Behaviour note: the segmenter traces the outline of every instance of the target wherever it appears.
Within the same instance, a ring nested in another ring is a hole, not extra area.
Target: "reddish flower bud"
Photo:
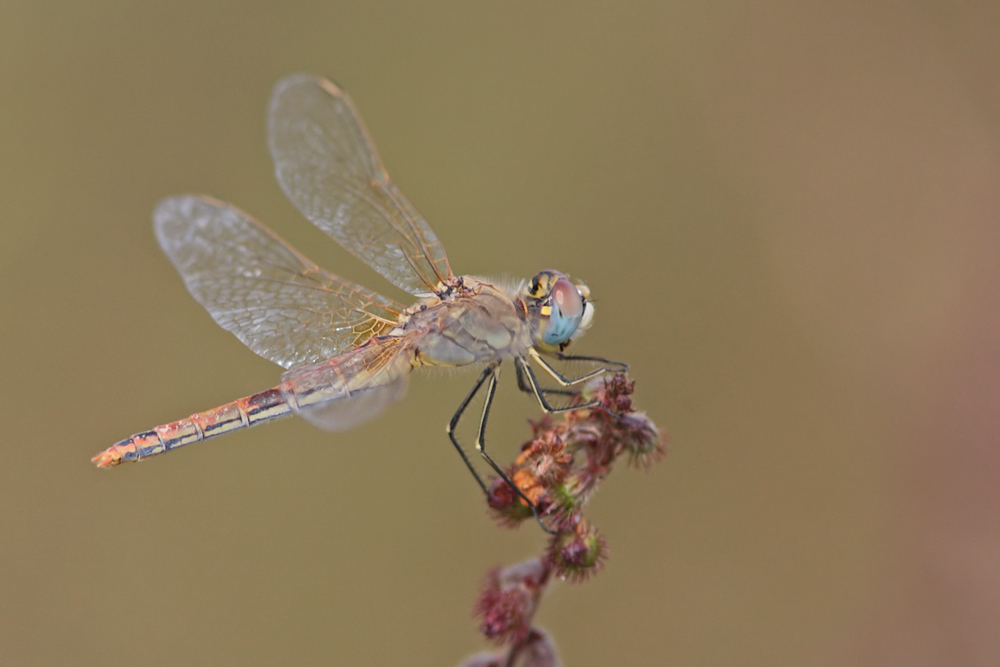
[[[634,390],[634,381],[627,380],[626,376],[622,374],[618,374],[610,378],[604,379],[603,384],[598,393],[599,400],[610,410],[615,413],[620,415],[631,411],[632,407],[631,395]]]
[[[483,591],[477,603],[476,614],[481,617],[480,631],[488,638],[500,644],[519,641],[525,637],[529,629],[530,614],[533,608],[530,592],[521,588],[503,590],[490,588]]]
[[[636,412],[624,415],[620,421],[620,426],[623,432],[622,437],[622,444],[628,456],[628,464],[639,468],[647,468],[666,454],[666,450],[663,439],[654,423],[643,413]]]
[[[581,521],[575,531],[561,532],[554,536],[550,542],[547,557],[558,577],[575,582],[581,582],[599,570],[608,556],[606,543],[594,528]]]
[[[536,437],[522,452],[516,462],[528,469],[539,485],[545,488],[564,479],[568,473],[573,459],[572,455],[568,452],[561,436],[556,429],[551,429]]]
[[[534,559],[507,568],[490,571],[475,607],[475,614],[481,618],[480,629],[486,637],[498,643],[518,643],[528,636],[537,601],[548,578],[548,566],[539,559]]]
[[[502,524],[508,527],[516,527],[524,520],[533,516],[531,508],[527,506],[507,482],[499,478],[495,478],[491,480],[487,495],[487,502],[494,517]]]

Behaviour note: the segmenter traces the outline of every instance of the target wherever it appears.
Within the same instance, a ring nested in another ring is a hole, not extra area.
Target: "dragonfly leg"
[[[560,353],[553,353],[555,357],[563,361],[588,361],[605,364],[611,367],[604,369],[608,372],[616,372],[627,373],[629,369],[629,365],[624,362],[615,361],[600,357],[577,355],[567,355]]]
[[[524,372],[519,364],[515,363],[515,367],[518,387],[521,391],[534,395],[534,391],[525,377]],[[574,396],[578,394],[578,390],[539,388],[543,394],[550,394],[570,396]]]
[[[594,400],[581,404],[562,407],[552,407],[545,398],[545,392],[539,385],[533,370],[526,359],[516,358],[514,363],[520,365],[530,385],[532,391],[544,412],[549,413],[559,413],[595,407],[599,407],[609,415],[617,419],[622,416],[611,411],[600,401]],[[573,381],[566,381],[570,384],[575,384],[594,377],[599,373],[595,371]],[[542,361],[543,366],[556,377],[557,373]],[[605,369],[599,369],[599,372],[605,372]]]
[[[615,362],[596,357],[575,356],[558,354],[557,358],[561,360],[573,361],[578,360],[602,362],[614,367],[603,366],[583,375],[573,379],[568,379],[560,373],[532,347],[528,354],[541,366],[560,384],[565,387],[577,385],[607,372],[627,372],[628,366],[621,362]],[[541,393],[547,393],[540,388]]]
[[[487,367],[480,375],[470,392],[462,402],[451,419],[446,428],[447,433],[451,441],[483,492],[488,494],[488,489],[477,472],[454,434],[455,429],[469,404],[489,377],[493,375],[493,367]]]
[[[537,506],[529,499],[525,495],[509,477],[493,460],[485,451],[485,431],[498,380],[498,373],[499,361],[487,367],[481,374],[470,392],[461,404],[449,423],[446,430],[453,444],[481,488],[488,494],[488,489],[471,463],[454,434],[457,425],[469,404],[484,384],[488,381],[486,397],[475,444],[477,450],[495,472],[531,509],[536,520],[545,532],[552,534],[554,533],[541,519],[538,513]]]
[[[542,520],[538,512],[537,507],[493,460],[487,453],[485,447],[485,433],[487,423],[498,381],[499,371],[499,363],[487,369],[492,371],[490,375],[477,437],[475,444],[476,448],[494,471],[531,509],[534,517],[544,531],[550,534],[556,534]]]

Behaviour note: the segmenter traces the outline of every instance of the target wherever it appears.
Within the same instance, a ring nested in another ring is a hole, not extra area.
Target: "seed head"
[[[526,638],[531,628],[531,622],[539,597],[548,578],[549,568],[542,560],[537,558],[506,568],[493,570],[488,574],[475,607],[475,615],[481,618],[480,629],[486,637],[500,644],[517,643]]]
[[[574,582],[582,582],[600,570],[607,557],[607,548],[605,540],[600,536],[597,530],[581,520],[575,530],[560,532],[551,539],[548,550],[547,557],[556,575]]]
[[[493,516],[498,522],[507,527],[516,527],[524,520],[532,517],[531,508],[527,506],[507,482],[500,478],[492,478],[487,494],[487,502]],[[514,472],[513,468],[510,472]]]

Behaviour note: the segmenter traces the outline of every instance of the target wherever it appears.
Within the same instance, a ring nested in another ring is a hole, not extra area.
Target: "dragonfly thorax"
[[[501,360],[523,355],[533,343],[533,329],[527,317],[527,311],[516,294],[475,277],[462,276],[451,278],[441,286],[436,294],[407,310],[405,322],[397,329],[396,335],[407,337],[413,346],[415,365],[457,366]]]

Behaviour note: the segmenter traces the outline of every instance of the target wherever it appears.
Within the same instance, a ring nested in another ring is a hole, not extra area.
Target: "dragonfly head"
[[[536,325],[534,345],[541,351],[555,351],[564,349],[574,339],[578,338],[590,327],[594,311],[593,305],[588,301],[589,290],[584,284],[575,284],[559,271],[547,270],[536,275],[524,288],[522,297]]]

